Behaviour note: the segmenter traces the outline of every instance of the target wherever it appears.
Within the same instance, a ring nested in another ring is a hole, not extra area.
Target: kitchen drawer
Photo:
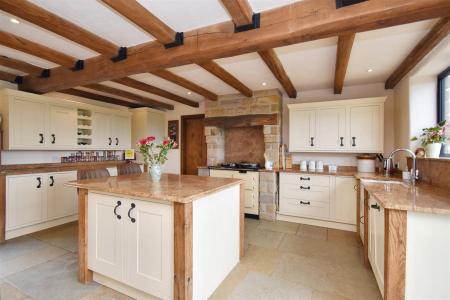
[[[250,189],[252,189],[257,188],[258,184],[258,173],[256,172],[248,172],[242,173],[237,171],[233,174],[233,178],[240,179],[244,180],[244,187]]]
[[[310,201],[291,198],[285,197],[281,197],[280,202],[279,213],[284,214],[295,216],[324,219],[328,219],[330,216],[330,208],[329,203],[325,202],[317,201]]]
[[[298,174],[300,173],[281,173],[280,182],[281,184],[286,183],[298,184],[314,186],[322,186],[329,187],[330,183],[330,176],[322,175]]]
[[[280,196],[285,197],[292,198],[300,200],[307,200],[314,201],[329,202],[330,198],[330,194],[329,187],[319,186],[312,186],[304,184],[293,184],[283,183],[280,188]]]

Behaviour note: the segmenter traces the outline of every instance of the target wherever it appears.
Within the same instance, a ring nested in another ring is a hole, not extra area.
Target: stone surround
[[[280,91],[276,89],[255,92],[253,97],[246,97],[242,95],[228,95],[219,97],[219,101],[206,101],[205,106],[205,116],[206,120],[227,117],[236,117],[255,116],[252,124],[242,125],[242,127],[256,125],[261,126],[263,131],[265,152],[270,160],[275,162],[275,167],[278,167],[279,157],[279,149],[281,142],[281,127],[282,97]],[[276,217],[276,205],[278,197],[277,186],[277,172],[260,172],[259,192],[260,206],[260,218],[273,221]],[[208,166],[215,166],[221,163],[225,162],[225,127],[215,126],[205,126],[205,132],[207,147],[207,160]],[[267,121],[269,116],[276,115],[275,122]],[[231,127],[240,127],[240,125],[231,124]],[[257,124],[259,116],[259,121],[263,124]]]

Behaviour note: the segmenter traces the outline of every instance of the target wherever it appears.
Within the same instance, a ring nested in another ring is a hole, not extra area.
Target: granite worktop
[[[442,214],[450,215],[450,190],[433,186],[428,184],[418,183],[415,185],[403,182],[385,182],[362,179],[361,182],[370,195],[374,197],[380,204],[383,208],[387,209],[402,210],[427,213]]]
[[[183,203],[188,203],[205,196],[214,193],[243,182],[243,180],[238,179],[207,177],[188,175],[163,174],[161,178],[160,182],[153,182],[148,174],[138,174],[99,178],[95,179],[73,181],[66,183],[66,185],[95,192],[106,193],[120,196],[133,197],[143,200],[153,200]]]

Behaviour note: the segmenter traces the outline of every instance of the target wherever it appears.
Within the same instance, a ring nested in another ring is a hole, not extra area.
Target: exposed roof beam
[[[174,109],[173,105],[172,105],[155,100],[142,96],[132,93],[115,88],[100,84],[90,84],[83,87],[115,95],[129,99],[130,102],[140,105],[150,106],[152,107],[161,108],[169,110],[173,110]]]
[[[44,70],[44,69],[34,65],[8,57],[0,55],[0,65],[13,69],[18,70],[24,72],[28,74],[37,75],[37,76],[41,75]]]
[[[12,83],[16,83],[16,79],[17,75],[2,71],[0,71],[0,80],[5,81]]]
[[[118,53],[118,47],[112,43],[54,14],[26,0],[2,0],[0,3],[0,10],[2,10],[52,32],[95,51],[101,54],[114,55]]]
[[[199,107],[199,103],[185,98],[169,92],[159,88],[142,82],[128,77],[123,78],[111,80],[120,84],[143,91],[157,95],[189,106],[195,107]]]
[[[250,89],[246,86],[240,81],[227,71],[215,62],[213,61],[204,61],[206,62],[199,63],[197,64],[209,72],[237,90],[247,97],[251,97],[253,94],[252,90]]]
[[[390,76],[387,80],[385,84],[385,89],[391,89],[395,87],[402,79],[406,75],[428,54],[445,38],[446,38],[450,31],[450,17],[446,17],[438,21],[435,25],[425,37],[421,40],[396,69]]]
[[[0,44],[32,55],[38,57],[48,60],[61,65],[68,68],[73,68],[78,60],[78,59],[54,50],[50,48],[36,43],[15,35],[2,31],[0,31]]]
[[[335,75],[334,88],[334,94],[341,94],[343,89],[344,82],[349,61],[351,52],[355,37],[355,33],[344,35],[340,35],[338,39],[337,51],[336,58]]]
[[[150,72],[154,75],[164,79],[187,89],[200,95],[201,95],[210,100],[217,101],[218,99],[218,95],[190,81],[171,72],[167,70],[161,69],[163,70],[156,70],[152,72]]]
[[[115,10],[120,14],[143,29],[157,39],[160,43],[165,44],[172,43],[175,39],[176,32],[164,23],[158,18],[150,12],[137,1],[121,0],[100,0],[110,7]]]
[[[297,98],[297,92],[293,84],[287,74],[281,62],[273,49],[266,50],[262,50],[257,52],[261,57],[279,82],[290,98]]]
[[[86,98],[103,102],[113,104],[124,106],[132,108],[148,106],[146,107],[153,107],[153,106],[142,104],[144,105],[138,105],[134,103],[128,102],[124,100],[111,97],[97,94],[89,92],[83,90],[73,89],[69,89],[65,90],[59,91],[59,93],[62,93],[76,96]]]
[[[252,23],[252,18],[253,12],[250,5],[247,0],[221,0],[222,4],[223,4],[230,15],[233,21],[236,26],[240,26],[250,24]]]
[[[101,56],[86,60],[85,69],[80,72],[72,72],[60,68],[53,70],[51,78],[25,77],[21,89],[30,91],[43,92],[66,89],[74,86],[125,77],[131,75],[202,61],[238,55],[261,50],[345,34],[372,30],[439,17],[450,16],[450,1],[446,0],[371,0],[336,10],[335,1],[327,0],[304,0],[261,13],[261,27],[257,30],[234,33],[234,25],[231,21],[213,25],[184,33],[184,46],[170,49],[165,49],[159,42],[152,42],[130,48],[128,58],[116,65],[107,57]]]

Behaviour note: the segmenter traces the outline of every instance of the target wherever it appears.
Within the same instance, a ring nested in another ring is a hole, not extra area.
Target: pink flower
[[[138,145],[142,145],[141,146],[146,144],[147,140],[145,139],[140,139],[138,143]]]
[[[149,136],[146,138],[147,142],[151,142],[155,140],[155,137],[153,136]]]
[[[169,140],[164,140],[163,143],[164,146],[168,145],[170,142]]]
[[[175,142],[173,144],[174,149],[175,148],[176,148],[178,144]]]

